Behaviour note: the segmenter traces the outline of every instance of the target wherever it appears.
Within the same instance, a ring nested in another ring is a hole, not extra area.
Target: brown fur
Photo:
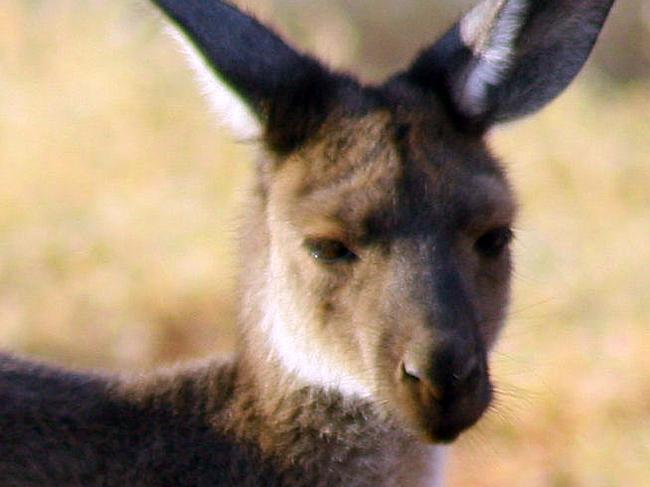
[[[389,421],[368,403],[306,387],[288,389],[282,386],[283,379],[269,371],[267,376],[277,387],[260,386],[258,370],[252,378],[241,360],[236,360],[228,364],[215,362],[179,370],[173,370],[140,380],[126,380],[112,393],[149,410],[154,402],[169,403],[181,415],[201,415],[210,427],[239,443],[259,446],[259,463],[267,463],[272,474],[261,479],[252,475],[249,479],[240,471],[241,485],[270,485],[320,486],[343,485],[349,486],[418,485],[417,479],[430,470],[431,447],[416,442],[397,425]],[[333,461],[338,467],[329,471],[321,467]],[[404,457],[410,459],[408,463],[403,462]]]
[[[517,206],[504,171],[487,148],[482,135],[490,124],[536,110],[563,89],[583,64],[609,11],[611,0],[506,1],[508,9],[478,9],[469,17],[473,26],[481,12],[492,12],[484,28],[508,30],[485,36],[479,52],[464,43],[458,25],[431,48],[423,52],[410,69],[378,87],[364,87],[349,77],[332,74],[313,60],[294,51],[265,27],[221,0],[155,0],[193,41],[212,69],[235,88],[262,125],[262,155],[242,228],[241,330],[238,350],[228,362],[216,361],[144,377],[104,377],[93,374],[79,374],[0,355],[0,484],[4,487],[108,487],[320,486],[375,487],[440,485],[440,448],[477,422],[490,405],[492,394],[488,357],[503,324],[509,300],[511,265],[509,244]],[[540,59],[547,60],[546,46],[561,43],[560,55],[549,58],[557,73],[541,73]],[[501,22],[501,10],[520,14],[515,23]],[[540,20],[549,27],[538,41]]]
[[[434,328],[429,328],[427,312],[431,305],[430,278],[413,277],[436,264],[430,250],[438,240],[452,246],[447,255],[466,267],[456,266],[472,287],[469,306],[480,314],[481,342],[488,348],[495,341],[507,302],[510,264],[506,256],[486,269],[471,256],[474,240],[493,226],[511,226],[516,206],[503,172],[478,137],[458,133],[440,110],[423,113],[400,99],[402,110],[396,113],[383,106],[357,117],[345,118],[335,113],[323,126],[320,135],[286,160],[273,164],[261,163],[262,176],[248,218],[251,223],[244,237],[245,288],[249,297],[245,302],[246,321],[253,324],[245,328],[244,343],[257,351],[268,349],[268,336],[257,327],[265,311],[257,309],[259,291],[268,273],[258,271],[269,266],[266,248],[280,248],[298,299],[305,299],[297,306],[313,311],[300,325],[305,340],[330,353],[333,362],[341,363],[401,415],[410,401],[383,397],[384,391],[394,391],[398,365],[411,342],[421,343],[422,362],[426,362],[438,337]],[[314,263],[302,246],[305,236],[338,239],[363,256],[353,269],[344,266],[331,270]],[[443,227],[448,235],[432,236]],[[435,214],[443,205],[444,215]],[[268,376],[261,382],[274,383]]]

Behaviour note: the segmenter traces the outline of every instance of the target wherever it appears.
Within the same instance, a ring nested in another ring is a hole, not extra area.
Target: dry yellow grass
[[[142,4],[72,0],[30,2],[8,0],[0,12],[0,346],[75,365],[132,369],[231,349],[233,337],[237,208],[254,150],[234,143],[212,120],[175,46],[161,33],[155,16]],[[494,360],[501,393],[497,410],[462,440],[453,455],[449,484],[460,486],[650,486],[650,82],[614,86],[590,71],[553,106],[534,119],[499,130],[493,137],[496,151],[506,159],[521,197],[522,212],[517,241],[518,267],[512,316]]]

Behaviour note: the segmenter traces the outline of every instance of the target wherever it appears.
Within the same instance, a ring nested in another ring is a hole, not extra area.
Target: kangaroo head
[[[450,441],[480,418],[491,402],[488,356],[503,323],[509,299],[512,228],[517,206],[503,170],[487,148],[483,137],[491,126],[535,112],[560,93],[577,74],[592,49],[613,0],[485,0],[404,70],[379,86],[363,86],[350,77],[331,72],[312,59],[293,50],[268,29],[224,2],[204,0],[158,0],[190,43],[194,62],[201,68],[213,99],[239,133],[258,135],[267,155],[258,167],[258,231],[262,237],[253,248],[255,295],[261,309],[258,327],[266,347],[263,353],[296,382],[335,389],[344,394],[366,398],[428,441]]]

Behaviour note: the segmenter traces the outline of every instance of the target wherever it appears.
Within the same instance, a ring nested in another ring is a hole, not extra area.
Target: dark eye
[[[511,241],[513,237],[513,233],[511,229],[507,227],[500,227],[489,231],[482,235],[475,243],[475,248],[478,253],[485,257],[489,257],[494,258],[499,256],[504,251]]]
[[[327,239],[307,239],[305,242],[305,246],[313,258],[321,263],[330,264],[347,261],[353,261],[357,256],[351,251],[340,241]]]

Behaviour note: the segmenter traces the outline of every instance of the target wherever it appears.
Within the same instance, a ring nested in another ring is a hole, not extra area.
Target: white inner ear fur
[[[259,120],[241,97],[220,77],[218,73],[208,62],[187,36],[177,28],[169,27],[168,32],[174,37],[181,47],[202,88],[202,92],[207,96],[212,107],[222,123],[229,127],[235,137],[241,140],[254,140],[259,139],[262,133],[262,127]]]
[[[494,86],[502,82],[512,66],[514,60],[516,40],[521,30],[530,3],[529,0],[486,0],[478,5],[463,18],[460,25],[460,32],[462,41],[473,53],[477,61],[469,73],[457,96],[462,110],[469,115],[478,116],[486,110],[487,91],[490,86]]]

